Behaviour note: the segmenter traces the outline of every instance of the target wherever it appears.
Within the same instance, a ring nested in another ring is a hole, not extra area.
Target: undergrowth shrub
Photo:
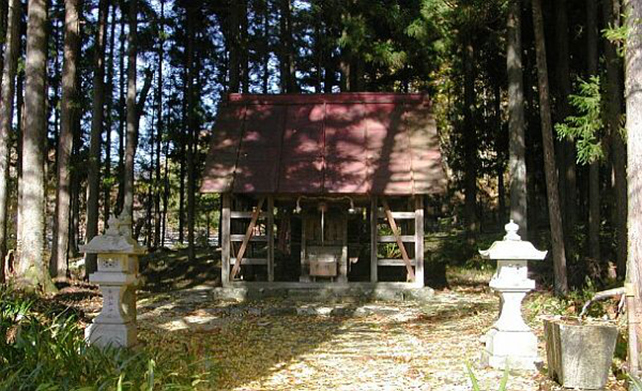
[[[69,311],[55,313],[51,311],[35,309],[40,307],[37,296],[28,296],[5,287],[0,287],[0,391],[36,390],[40,391],[69,390],[174,390],[211,389],[212,385],[207,386],[214,376],[214,369],[210,361],[199,359],[198,349],[166,340],[166,336],[150,334],[138,349],[100,348],[89,346],[85,343],[82,330],[78,323],[77,316]]]

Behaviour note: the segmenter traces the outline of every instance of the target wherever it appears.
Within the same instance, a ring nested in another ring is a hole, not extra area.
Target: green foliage
[[[473,388],[473,391],[480,391],[482,390],[469,362],[466,362],[466,366],[467,372]],[[504,373],[499,385],[498,391],[506,391],[507,384],[509,372],[508,366],[505,367]]]
[[[2,286],[0,290],[0,390],[106,390],[110,389],[127,390],[152,390],[159,389],[188,390],[204,388],[211,375],[209,361],[198,361],[196,355],[177,354],[168,344],[158,343],[135,350],[118,349],[114,348],[102,349],[88,346],[85,342],[76,317],[66,311],[56,314],[50,311],[42,313],[37,311],[38,299],[34,296],[26,296]]]
[[[604,154],[601,142],[601,133],[604,129],[601,112],[601,103],[600,80],[598,76],[591,76],[587,82],[578,77],[578,93],[569,96],[569,102],[578,114],[577,116],[568,116],[563,123],[554,126],[560,140],[565,138],[576,143],[578,163],[583,164],[592,163],[603,158]]]
[[[630,384],[630,390],[633,391],[642,391],[642,380],[634,375],[628,374],[631,383]]]
[[[617,52],[620,57],[624,57],[625,49],[625,44],[628,32],[627,25],[624,24],[620,26],[614,26],[610,23],[609,26],[602,30],[602,35],[609,41],[614,44],[617,48]]]

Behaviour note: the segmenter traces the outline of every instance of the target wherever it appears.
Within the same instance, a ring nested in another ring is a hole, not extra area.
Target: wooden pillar
[[[338,283],[348,283],[348,236],[347,232],[348,222],[347,223],[348,218],[347,215],[343,215],[342,218],[343,222],[342,243],[342,253],[341,258],[339,263],[338,278]]]
[[[415,258],[416,265],[415,268],[415,284],[419,287],[424,287],[424,213],[423,196],[420,195],[415,197]]]
[[[301,250],[300,255],[301,273],[299,278],[300,282],[310,282],[309,265],[306,260],[307,259],[306,228],[307,218],[306,214],[302,213],[301,216]]]
[[[274,199],[272,195],[268,196],[267,215],[266,223],[267,235],[267,267],[268,281],[273,283],[274,279],[274,237]]]
[[[378,232],[377,224],[378,220],[378,204],[376,195],[371,197],[370,218],[370,227],[371,231],[370,240],[371,245],[370,250],[371,279],[371,282],[376,283],[378,280],[378,258],[377,256]]]
[[[222,285],[225,286],[229,285],[230,279],[229,280],[230,266],[230,240],[231,228],[230,224],[231,216],[231,195],[226,193],[227,194],[222,194],[222,201],[221,232],[221,277]]]

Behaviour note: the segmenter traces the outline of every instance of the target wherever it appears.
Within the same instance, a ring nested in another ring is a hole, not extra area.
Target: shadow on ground
[[[209,247],[196,249],[196,258],[194,262],[189,262],[187,249],[174,250],[166,249],[159,250],[141,258],[140,265],[142,275],[145,280],[143,289],[154,293],[171,291],[179,289],[187,289],[202,285],[214,287],[220,285],[220,250]]]

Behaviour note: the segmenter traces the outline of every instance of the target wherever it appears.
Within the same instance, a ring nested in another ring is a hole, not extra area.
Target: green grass
[[[185,390],[211,389],[207,386],[214,378],[215,368],[210,361],[199,358],[198,348],[172,343],[164,343],[163,336],[151,334],[145,337],[139,349],[100,349],[86,344],[76,315],[67,310],[59,311],[44,309],[52,306],[41,303],[39,298],[0,287],[0,390],[14,391],[27,390]]]

